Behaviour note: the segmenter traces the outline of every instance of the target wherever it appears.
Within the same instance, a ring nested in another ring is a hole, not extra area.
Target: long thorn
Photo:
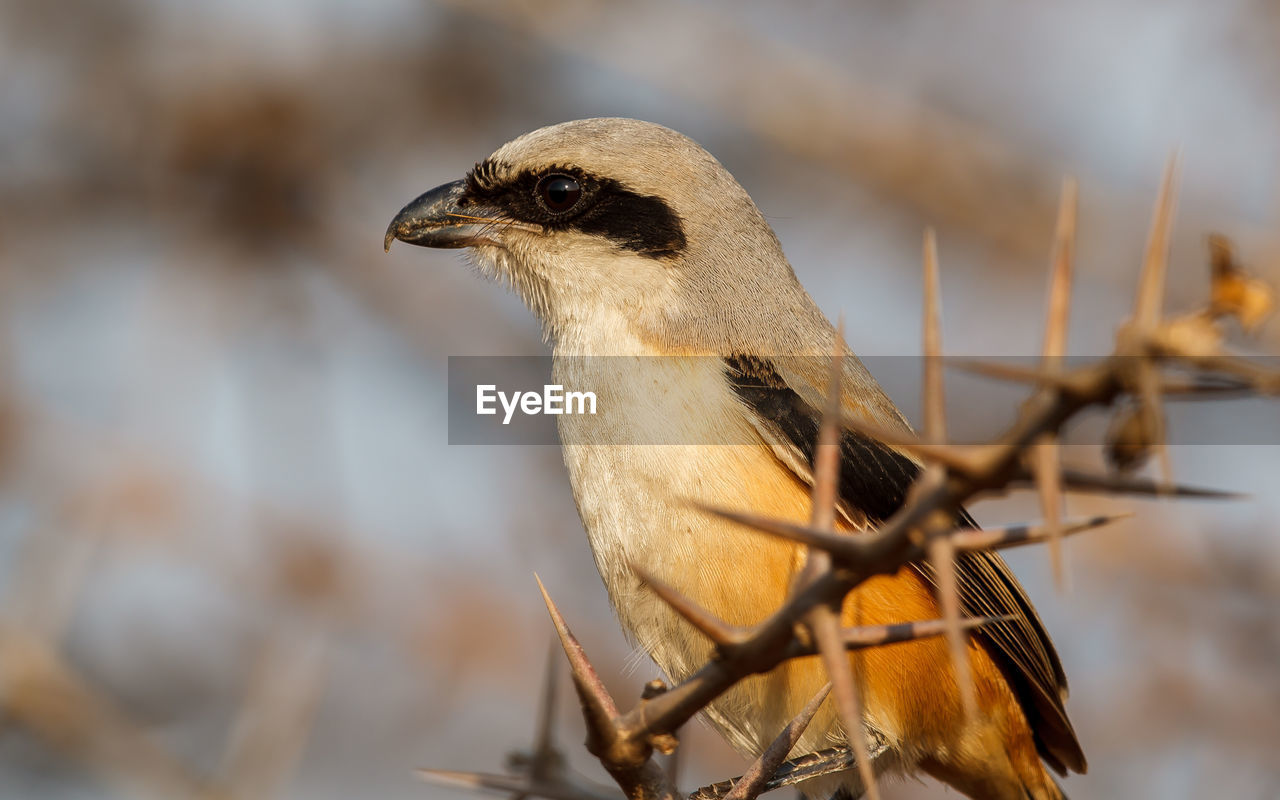
[[[924,440],[935,446],[943,446],[946,441],[945,397],[942,368],[941,295],[936,236],[931,228],[926,231],[923,249],[924,290],[923,329],[924,369],[923,384]],[[967,653],[967,642],[960,625],[960,608],[954,562],[954,549],[943,531],[929,539],[926,549],[938,581],[938,591],[955,677],[959,686],[966,723],[976,719],[977,705]],[[936,465],[926,468],[936,470]]]
[[[864,724],[858,688],[854,677],[852,660],[845,651],[840,626],[839,618],[834,610],[826,606],[816,606],[809,615],[810,627],[827,672],[837,704],[838,711],[851,749],[856,759],[859,776],[862,781],[868,800],[879,800],[879,791],[867,741],[867,732]]]
[[[940,283],[935,230],[928,228],[925,233],[923,249],[923,273],[924,292],[923,327],[924,370],[923,381],[923,427],[925,440],[937,444],[942,444],[947,440],[942,361]]]
[[[971,723],[977,719],[977,702],[967,650],[968,641],[961,628],[960,609],[955,563],[955,549],[946,529],[931,532],[927,545],[927,551],[937,582],[937,592],[946,629],[946,636],[956,682],[959,687],[966,724]]]
[[[580,644],[569,629],[562,615],[550,597],[539,577],[535,573],[535,577],[569,663],[575,687],[579,696],[587,723],[589,739],[601,745],[616,735],[615,720],[618,715],[617,707]]]
[[[1134,322],[1140,331],[1148,331],[1154,328],[1161,318],[1168,261],[1170,237],[1176,205],[1177,187],[1178,155],[1175,151],[1167,161],[1153,215],[1143,260],[1142,271],[1134,306]]]
[[[1185,354],[1178,354],[1179,360],[1205,371],[1217,373],[1241,381],[1247,382],[1254,392],[1267,395],[1280,394],[1280,371],[1267,369],[1240,357],[1224,355],[1212,355],[1208,356]]]
[[[1211,380],[1203,379],[1177,380],[1166,377],[1160,382],[1160,393],[1169,400],[1227,399],[1248,397],[1256,393],[1256,389],[1247,381],[1235,379],[1223,379]],[[1280,381],[1279,375],[1276,381]]]
[[[828,672],[851,747],[858,761],[858,769],[870,800],[880,800],[866,741],[856,683],[853,678],[852,665],[840,638],[839,612],[829,606],[817,605],[805,616]],[[844,343],[842,320],[832,347],[832,358],[822,420],[814,454],[811,527],[826,532],[833,532],[839,483],[839,449]],[[831,556],[822,549],[810,549],[806,564],[797,581],[797,586],[805,586],[830,568]]]
[[[1073,256],[1078,201],[1076,180],[1068,176],[1063,182],[1053,245],[1044,337],[1042,348],[1042,370],[1047,373],[1058,373],[1066,350],[1073,271]],[[1049,552],[1054,580],[1059,590],[1066,590],[1066,575],[1061,540],[1062,491],[1060,471],[1060,450],[1055,436],[1047,433],[1032,449],[1031,458],[1038,489],[1042,514],[1049,529]]]
[[[753,800],[765,790],[767,784],[795,746],[830,692],[831,686],[829,682],[810,700],[797,716],[786,725],[783,730],[735,783],[732,789],[724,796],[723,800]]]
[[[948,624],[945,619],[919,621],[847,628],[841,632],[847,650],[854,650],[877,647],[946,635]],[[966,617],[960,619],[959,626],[962,632],[994,623],[1009,621],[1010,617],[998,616],[996,617]]]
[[[1113,475],[1098,475],[1070,470],[1062,470],[1063,487],[1068,491],[1155,496],[1166,496],[1203,499],[1239,499],[1248,495],[1241,493],[1175,484],[1165,485],[1139,478],[1129,478]]]
[[[791,786],[853,769],[857,762],[846,745],[839,745],[784,761],[775,772],[774,776],[765,784],[765,791]],[[702,787],[690,794],[689,800],[722,800],[742,776]],[[887,748],[881,745],[877,747],[876,755],[883,753]]]
[[[1077,211],[1077,185],[1074,178],[1068,177],[1063,180],[1051,259],[1051,271],[1047,303],[1045,332],[1042,349],[1042,369],[1056,373],[1059,359],[1065,356],[1073,275],[1073,256]]]
[[[838,560],[854,563],[864,554],[859,541],[852,536],[820,530],[801,524],[757,514],[697,504],[697,507],[706,512],[768,534],[780,537],[829,552]]]
[[[828,530],[834,526],[839,487],[841,410],[843,375],[844,347],[843,320],[841,321],[832,348],[829,365],[827,386],[822,418],[814,455],[814,479],[812,497],[811,523],[814,528]]]
[[[951,534],[951,539],[957,550],[964,551],[1004,549],[1043,542],[1049,537],[1049,529],[1047,525],[1036,525],[1021,524],[995,528],[958,530]],[[1065,537],[1095,529],[1132,516],[1130,512],[1116,514],[1095,516],[1091,518],[1065,521],[1059,528],[1060,536]]]
[[[722,648],[727,648],[739,643],[744,639],[743,631],[719,619],[698,604],[632,561],[630,567],[657,596],[715,644]]]
[[[1048,385],[1063,391],[1071,392],[1076,386],[1071,374],[1064,374],[1057,370],[1047,370],[1043,366],[1033,367],[1026,367],[1010,364],[970,359],[948,359],[947,366],[967,372],[999,380],[1031,384]]]
[[[811,489],[811,527],[825,531],[833,531],[839,499],[839,484],[842,393],[844,352],[843,320],[840,320],[829,360],[827,387],[822,416],[813,455],[813,483]],[[805,586],[830,567],[831,556],[823,549],[809,549],[803,568],[794,583],[796,587]]]
[[[1062,485],[1060,449],[1057,437],[1053,434],[1044,434],[1030,449],[1030,461],[1038,493],[1042,516],[1047,530],[1051,565],[1055,583],[1060,591],[1065,591],[1067,587],[1062,541],[1063,490]]]
[[[767,534],[828,550],[837,562],[856,564],[866,557],[862,541],[853,536],[819,531],[804,525],[748,512],[741,512],[700,505],[702,510]],[[959,551],[1002,549],[1045,542],[1049,536],[1048,525],[1019,524],[992,528],[953,530],[949,536]],[[1063,538],[1132,516],[1128,512],[1062,521],[1060,529]],[[1096,491],[1108,491],[1111,484],[1100,486],[1098,481],[1112,482],[1118,480],[1110,475],[1095,476],[1071,472],[1073,482],[1069,488]],[[1129,479],[1120,479],[1120,490],[1152,495],[1156,490],[1155,485]],[[1183,497],[1226,498],[1238,496],[1205,489],[1182,487]]]
[[[1160,383],[1160,390],[1163,395],[1172,399],[1187,397],[1212,399],[1230,395],[1246,396],[1266,390],[1269,380],[1272,392],[1280,391],[1280,373],[1270,375],[1258,370],[1248,377],[1234,376],[1209,379],[1176,380],[1167,378]],[[1069,393],[1078,389],[1076,375],[1038,367],[1024,367],[1019,365],[969,359],[947,359],[946,366],[992,379],[1051,387]],[[1217,356],[1187,359],[1192,365],[1213,371]],[[1240,370],[1240,362],[1231,364],[1230,369]]]
[[[927,462],[936,463],[968,475],[981,472],[984,465],[983,457],[986,453],[995,452],[996,448],[982,445],[942,445],[922,441],[909,432],[887,428],[859,417],[846,415],[842,423],[845,428],[859,435],[914,455]]]

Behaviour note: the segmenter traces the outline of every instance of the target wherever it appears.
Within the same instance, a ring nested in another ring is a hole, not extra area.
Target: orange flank
[[[902,759],[974,796],[1024,798],[1023,785],[1037,798],[1054,800],[1061,795],[1040,762],[1028,722],[1002,670],[979,640],[970,640],[969,654],[979,713],[967,726],[946,640],[940,637],[865,650],[851,656],[867,722],[899,749]],[[679,532],[658,575],[709,611],[731,624],[746,626],[760,622],[782,604],[805,558],[805,548],[708,515],[703,525]],[[725,727],[728,720],[751,720],[737,725],[739,748],[760,751],[828,680],[819,657],[811,657],[787,662],[769,674],[742,681],[708,709],[713,722]],[[805,523],[810,515],[809,489],[789,470],[755,460],[775,458],[767,449],[756,447],[724,447],[724,475],[752,476],[752,481],[728,488],[719,483],[715,504]],[[846,600],[842,618],[846,626],[887,624],[940,618],[941,610],[930,588],[915,570],[906,566],[894,575],[873,578],[855,589]],[[843,743],[844,737],[833,703],[824,704],[795,752],[811,751]],[[711,654],[710,645],[697,634],[682,639],[694,648],[675,660],[696,665]],[[847,523],[840,526],[857,536]]]

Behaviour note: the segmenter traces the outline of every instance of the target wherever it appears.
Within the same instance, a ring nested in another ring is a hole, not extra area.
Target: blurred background
[[[1265,0],[951,4],[660,0],[651,3],[230,0],[219,4],[154,0],[0,0],[0,798],[196,797],[211,780],[237,798],[468,797],[419,782],[414,767],[499,771],[507,752],[529,746],[551,630],[531,574],[539,572],[620,701],[631,702],[655,671],[619,635],[577,519],[556,447],[448,447],[445,380],[447,356],[544,354],[533,318],[499,287],[478,281],[456,253],[380,245],[387,220],[413,195],[460,175],[506,140],[549,123],[601,114],[646,118],[687,132],[720,158],[769,215],[800,278],[863,355],[904,356],[919,352],[919,246],[925,226],[939,230],[949,355],[1035,355],[1057,192],[1063,174],[1079,176],[1082,197],[1070,353],[1102,354],[1127,310],[1163,161],[1181,147],[1184,169],[1168,306],[1186,309],[1205,297],[1208,232],[1230,235],[1246,265],[1280,280],[1280,5]],[[1236,504],[1157,503],[1071,498],[1070,514],[1134,508],[1133,520],[1069,544],[1070,591],[1055,591],[1043,550],[1010,555],[1057,641],[1073,683],[1070,708],[1092,769],[1066,783],[1071,797],[1280,797],[1280,447],[1270,443],[1175,447],[1176,477],[1253,494]],[[682,783],[689,788],[741,773],[742,761],[696,724],[684,733]],[[583,774],[605,780],[583,749],[575,701],[562,691],[560,741]],[[1036,519],[1034,497],[1017,495],[973,509],[986,524]],[[939,785],[909,781],[889,787],[891,798],[941,798]],[[1280,326],[1273,322],[1243,348],[1280,352]],[[952,419],[994,423],[989,410],[952,402]],[[1067,460],[1096,467],[1098,449],[1080,444]]]

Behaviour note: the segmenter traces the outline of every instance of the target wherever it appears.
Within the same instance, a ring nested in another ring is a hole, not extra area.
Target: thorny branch
[[[1280,395],[1280,376],[1222,348],[1226,320],[1251,329],[1272,309],[1273,291],[1240,268],[1226,239],[1212,237],[1211,303],[1191,314],[1165,319],[1162,306],[1176,193],[1177,157],[1170,159],[1156,203],[1131,318],[1118,330],[1112,355],[1076,368],[1064,365],[1076,199],[1075,181],[1064,182],[1054,243],[1042,366],[1035,370],[985,363],[963,365],[991,377],[1028,383],[1033,390],[1009,428],[990,445],[946,445],[941,374],[927,366],[924,438],[888,430],[859,418],[838,417],[838,403],[828,401],[815,458],[812,520],[807,526],[732,509],[703,507],[703,511],[810,548],[810,558],[782,607],[750,629],[729,625],[653,576],[640,573],[652,590],[715,645],[714,656],[690,677],[669,689],[647,692],[632,709],[619,710],[544,588],[543,595],[568,658],[588,729],[587,746],[631,800],[684,797],[653,757],[653,751],[670,752],[677,729],[736,683],[796,657],[821,653],[851,746],[783,761],[826,693],[825,689],[741,778],[698,790],[692,797],[750,800],[766,790],[856,766],[868,795],[875,796],[873,763],[887,748],[860,725],[857,690],[844,651],[946,634],[960,676],[965,675],[964,632],[996,620],[989,618],[960,619],[951,572],[954,553],[1048,542],[1060,586],[1063,582],[1059,539],[1110,523],[1123,515],[1061,520],[1063,490],[1215,499],[1232,494],[1172,484],[1168,462],[1163,397],[1222,397],[1226,392]],[[834,455],[838,427],[876,438],[917,458],[925,467],[900,510],[877,529],[853,537],[833,532],[838,462]],[[849,592],[870,578],[930,558],[938,562],[943,619],[841,630],[837,613]],[[1114,405],[1118,406],[1105,449],[1116,474],[1087,474],[1061,469],[1057,441],[1065,426],[1085,409]],[[1039,489],[1045,522],[982,530],[956,529],[954,519],[967,501],[1031,484]],[[566,781],[557,783],[463,773],[432,773],[453,783],[567,800],[598,800],[601,794]],[[936,251],[931,233],[925,244],[926,363],[936,364],[941,350]],[[1154,454],[1160,466],[1160,481],[1122,475],[1145,464]],[[838,391],[840,359],[833,358],[831,397]]]

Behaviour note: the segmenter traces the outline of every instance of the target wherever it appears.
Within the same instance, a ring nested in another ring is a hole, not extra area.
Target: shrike
[[[481,271],[512,286],[544,326],[558,383],[590,385],[600,398],[598,416],[559,416],[559,430],[572,490],[602,578],[623,626],[673,680],[683,680],[712,655],[711,645],[646,587],[630,566],[638,565],[730,623],[755,624],[780,606],[805,558],[802,548],[700,512],[690,500],[804,522],[810,513],[811,460],[836,332],[798,281],[771,228],[744,189],[710,154],[686,136],[658,125],[629,119],[588,119],[543,128],[506,143],[464,177],[413,199],[391,222],[385,239],[438,248],[467,248]],[[1010,618],[980,629],[968,645],[979,713],[967,726],[947,646],[936,638],[855,654],[867,726],[889,743],[894,758],[877,763],[879,771],[924,772],[975,798],[1051,800],[1063,796],[1048,772],[1085,771],[1085,759],[1065,711],[1066,681],[1057,654],[1028,598],[999,555],[965,552],[956,562],[962,613]],[[710,721],[738,751],[757,755],[827,680],[820,660],[809,657],[740,683],[706,710]],[[841,443],[840,527],[852,533],[885,519],[899,508],[920,466],[889,447],[846,432]],[[846,600],[842,617],[849,626],[933,619],[941,616],[929,565],[917,564],[862,584]],[[851,351],[843,373],[843,411],[903,429],[907,422]],[[839,720],[827,703],[796,750],[813,751],[844,742]]]

